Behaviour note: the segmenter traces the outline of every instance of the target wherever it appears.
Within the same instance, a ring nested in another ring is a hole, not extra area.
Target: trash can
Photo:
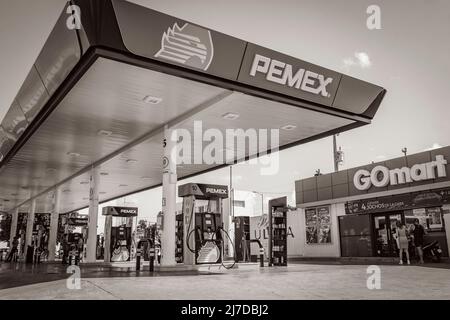
[[[34,252],[34,248],[33,246],[29,246],[27,247],[25,263],[27,263],[28,265],[28,263],[32,264],[33,262]]]

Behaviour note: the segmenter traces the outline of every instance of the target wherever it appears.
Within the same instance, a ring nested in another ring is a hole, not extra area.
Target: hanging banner
[[[450,188],[442,189],[397,195],[393,196],[359,200],[346,202],[345,207],[346,214],[361,214],[383,212],[419,208],[435,206],[440,206],[446,203],[450,203]]]

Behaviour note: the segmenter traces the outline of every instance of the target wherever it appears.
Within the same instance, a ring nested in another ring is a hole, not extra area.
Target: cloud
[[[353,57],[348,57],[343,60],[344,65],[347,67],[358,66],[362,68],[367,68],[371,67],[372,63],[368,54],[364,52],[355,52]]]

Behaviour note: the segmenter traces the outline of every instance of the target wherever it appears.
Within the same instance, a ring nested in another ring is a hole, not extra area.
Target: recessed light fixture
[[[80,183],[81,185],[85,185],[89,184],[89,181],[81,181]]]
[[[79,153],[73,152],[68,152],[67,155],[73,157],[78,157],[81,155]]]
[[[141,179],[148,180],[153,179],[149,176],[145,176],[141,177]]]
[[[107,176],[110,174],[107,172],[100,172],[100,175],[103,176]]]
[[[119,187],[128,187],[128,185],[126,184],[120,184]]]
[[[289,125],[286,125],[280,128],[283,130],[290,131],[290,130],[294,130],[294,129],[298,127],[296,126],[291,124],[287,124]]]
[[[135,163],[139,160],[133,159],[129,159],[125,161],[128,163]]]
[[[101,130],[97,133],[99,136],[103,136],[108,137],[112,135],[114,133],[111,131],[105,130]]]
[[[222,115],[222,118],[229,120],[234,120],[238,119],[240,115],[239,114],[228,112],[230,113],[226,113]]]
[[[163,99],[161,98],[148,95],[143,98],[143,100],[144,102],[149,104],[153,104],[155,105],[161,103]]]
[[[106,194],[106,192],[99,192],[99,194]]]

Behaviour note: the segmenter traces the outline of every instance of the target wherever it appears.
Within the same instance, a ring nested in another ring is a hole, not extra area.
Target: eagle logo
[[[214,51],[212,39],[210,31],[187,23],[180,28],[176,22],[172,28],[170,28],[162,35],[161,48],[155,56],[155,57],[184,65],[206,71],[209,67],[213,59]]]

